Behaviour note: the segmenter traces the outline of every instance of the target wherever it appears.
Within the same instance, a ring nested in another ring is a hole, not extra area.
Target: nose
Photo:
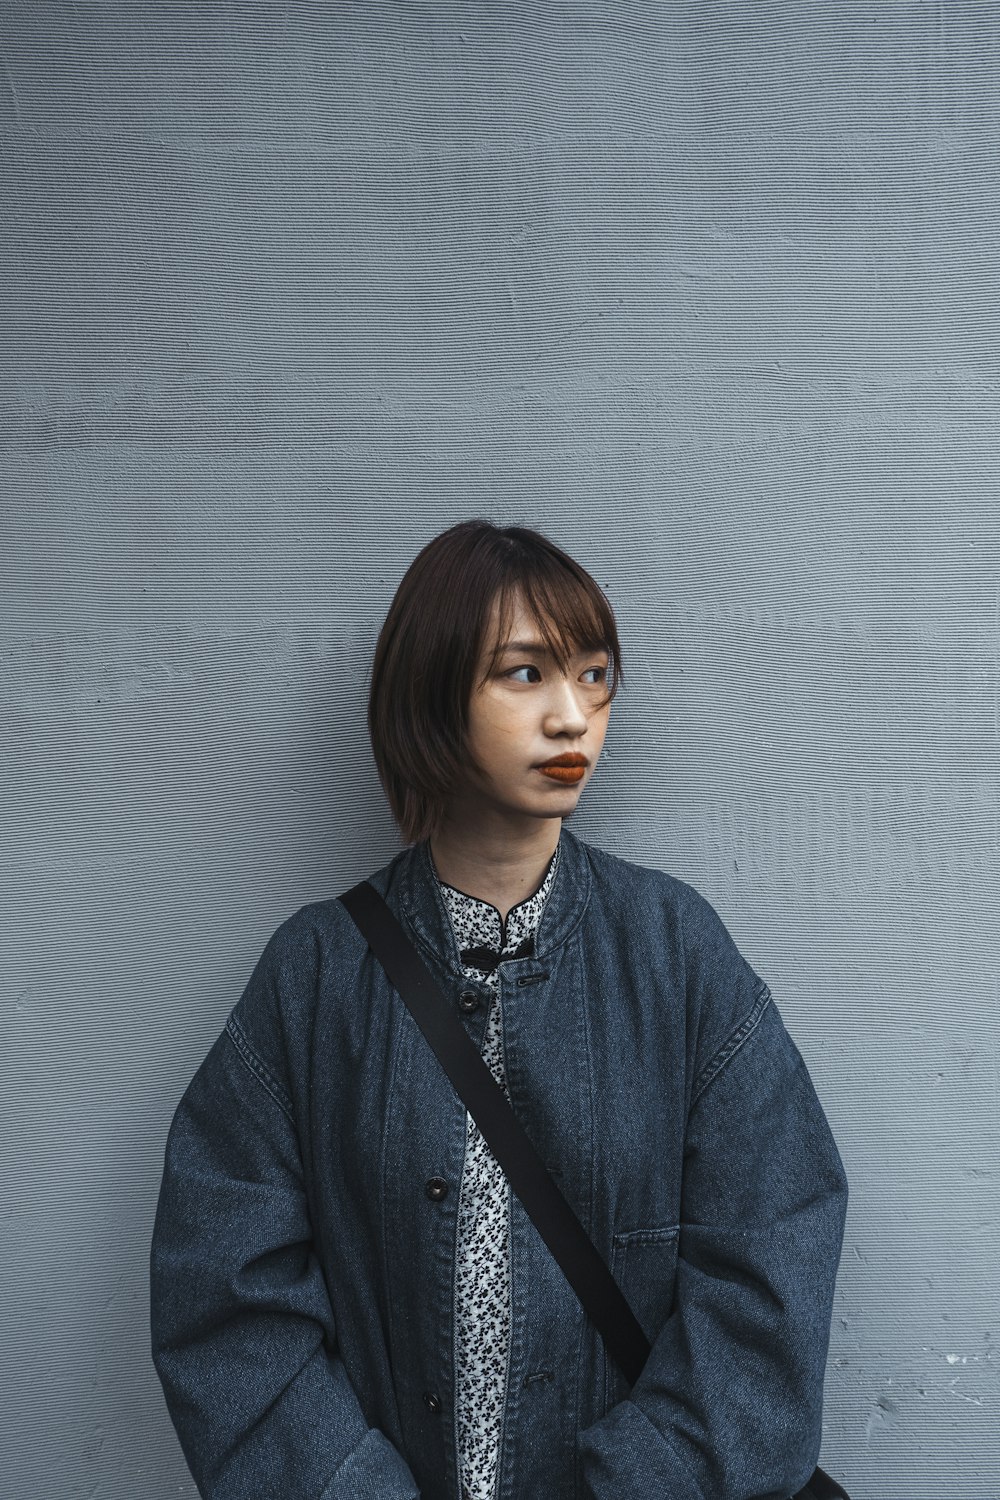
[[[563,675],[554,689],[546,716],[547,720],[553,721],[566,730],[580,734],[585,732],[588,720],[574,684],[567,676]]]

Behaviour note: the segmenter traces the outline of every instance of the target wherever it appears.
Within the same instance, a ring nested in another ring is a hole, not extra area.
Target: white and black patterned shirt
[[[470,1114],[466,1112],[466,1147],[459,1196],[458,1220],[456,1401],[458,1409],[459,1457],[463,1500],[494,1500],[502,1419],[505,1400],[510,1328],[509,1184]],[[533,937],[556,874],[560,851],[558,843],[542,883],[533,895],[511,909],[504,924],[498,908],[438,880],[468,976],[494,989],[481,1054],[506,1095],[497,962],[514,954]],[[467,952],[478,947],[492,950],[493,955]]]

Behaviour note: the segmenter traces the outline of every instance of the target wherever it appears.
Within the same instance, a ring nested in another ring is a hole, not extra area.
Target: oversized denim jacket
[[[511,1202],[511,1338],[497,1500],[782,1500],[806,1482],[819,1456],[824,1376],[847,1199],[846,1172],[809,1074],[765,983],[742,956],[713,906],[684,880],[604,852],[562,827],[560,864],[529,956],[502,961],[499,978],[507,1084],[512,1107],[626,1294],[653,1347],[642,1374],[630,1389],[516,1196]],[[188,1464],[207,1500],[458,1500],[454,1359],[457,1203],[466,1134],[464,1104],[342,904],[334,898],[307,904],[277,926],[225,1026],[184,1093],[169,1131],[151,1252],[152,1357]],[[473,1041],[482,1046],[489,989],[467,979],[425,842],[408,847],[370,878],[406,928]]]

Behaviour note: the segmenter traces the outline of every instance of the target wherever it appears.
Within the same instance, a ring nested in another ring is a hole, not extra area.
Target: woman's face
[[[545,817],[566,817],[574,811],[582,791],[592,775],[603,746],[610,713],[610,702],[600,706],[607,693],[608,652],[602,649],[576,653],[565,674],[551,656],[520,596],[517,597],[503,654],[485,683],[473,692],[469,708],[469,781],[460,796],[463,811],[471,811],[469,801],[491,804],[493,810]],[[540,763],[568,754],[584,758],[583,770],[563,770],[560,778],[538,769]],[[498,628],[498,605],[494,600],[491,625],[477,671],[477,682],[486,668]]]

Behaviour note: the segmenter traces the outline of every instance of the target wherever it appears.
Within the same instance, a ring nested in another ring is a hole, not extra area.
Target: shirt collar
[[[554,881],[559,861],[560,847],[558,842],[540,884],[530,895],[509,909],[505,920],[494,904],[464,892],[441,879],[431,856],[430,861],[459,945],[461,958],[465,966],[489,975],[503,958],[529,956],[534,952],[533,938]]]
[[[386,900],[422,953],[429,967],[457,981],[467,978],[460,954],[460,947],[430,855],[429,840],[423,840],[402,850],[389,863],[368,877],[374,887]],[[591,894],[593,875],[588,845],[563,824],[557,849],[560,858],[551,865],[552,882],[534,934],[534,955],[505,963],[505,973],[516,971],[520,978],[543,973],[546,961],[569,938],[582,921]]]

